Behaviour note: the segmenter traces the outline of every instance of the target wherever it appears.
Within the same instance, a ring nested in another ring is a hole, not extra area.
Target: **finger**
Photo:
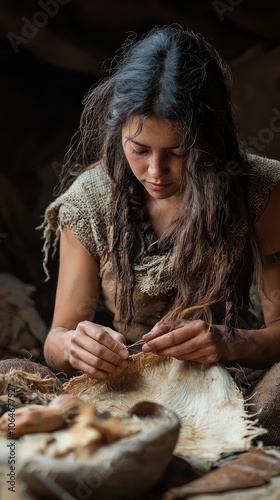
[[[176,346],[171,348],[156,352],[156,354],[160,356],[173,357],[179,360],[199,362],[201,363],[208,364],[218,362],[219,358],[218,352],[212,346],[207,347],[204,349],[200,348],[190,352],[184,348],[187,347],[183,344]]]
[[[92,377],[102,379],[108,378],[109,374],[109,372],[105,372],[101,370],[99,370],[83,361],[79,359],[74,359],[76,360],[71,360],[71,364],[76,370],[80,370],[89,375]]]
[[[77,326],[76,331],[81,331],[85,333],[89,338],[95,340],[99,344],[104,346],[108,349],[122,358],[125,359],[129,356],[128,350],[127,349],[122,342],[120,342],[110,335],[105,328],[88,321],[83,321]],[[77,342],[79,342],[76,336]],[[72,339],[74,340],[75,335]]]
[[[95,356],[116,366],[121,366],[123,362],[127,363],[126,358],[122,357],[116,352],[101,344],[94,339],[82,333],[74,332],[72,335],[71,342],[69,350],[70,355],[75,356],[81,359],[85,358],[86,355],[89,360],[91,356]]]
[[[142,348],[143,352],[144,352],[157,351],[155,352],[161,351],[182,342],[186,338],[182,339],[182,335],[179,330],[172,330],[171,332],[165,333],[160,336],[148,341]]]
[[[97,372],[102,372],[107,374],[112,373],[118,371],[122,371],[128,364],[127,360],[122,360],[120,364],[111,363],[111,362],[104,359],[95,354],[89,352],[79,347],[74,348],[76,349],[70,348],[70,352],[69,361],[71,365],[75,368],[80,370],[85,371],[93,376]]]
[[[205,364],[211,364],[216,363],[219,361],[219,357],[218,353],[214,351],[210,352],[206,352],[204,353],[199,351],[195,351],[194,353],[187,354],[176,357],[176,359],[181,360],[188,361],[197,362]]]
[[[111,336],[123,345],[125,346],[126,344],[126,338],[120,333],[110,328],[105,328]]]
[[[213,343],[208,341],[210,340],[205,336],[198,336],[194,337],[189,340],[183,340],[183,342],[179,342],[180,336],[176,334],[175,329],[169,334],[165,335],[159,339],[156,339],[143,346],[143,351],[147,353],[149,349],[159,355],[169,356],[176,357],[182,355],[195,355],[194,353],[200,352],[204,352],[209,349],[212,351],[213,349]]]
[[[147,333],[142,336],[142,340],[145,342],[148,342],[153,339],[161,336],[165,334],[170,331],[171,328],[170,325],[162,323],[157,323],[152,329],[151,331]]]
[[[142,349],[143,352],[151,352],[151,351],[160,356],[173,357],[186,356],[190,355],[189,346],[187,346],[185,342],[178,344],[167,347],[156,349],[152,346],[151,350],[147,350],[149,349],[149,344],[143,346]],[[194,351],[196,350],[195,348]]]
[[[143,335],[142,339],[146,342],[150,341],[151,339],[159,337],[173,330],[179,331],[185,329],[188,324],[192,327],[198,323],[195,321],[186,320],[182,320],[176,325],[178,326],[171,325],[170,323],[164,322],[160,322],[155,325],[154,326],[151,331],[144,335]],[[189,330],[191,331],[192,328]]]
[[[201,347],[201,343],[205,344],[208,340],[209,335],[211,335],[209,328],[209,326],[206,331],[204,322],[198,321],[190,321],[181,326],[166,333],[161,336],[151,340],[148,338],[146,345],[143,346],[143,352],[158,351],[180,344],[184,342],[188,342],[190,351],[194,350]],[[203,339],[202,336],[202,332],[203,334]]]

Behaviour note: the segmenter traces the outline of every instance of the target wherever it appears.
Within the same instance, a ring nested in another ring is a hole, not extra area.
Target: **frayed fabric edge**
[[[45,219],[41,225],[35,228],[38,230],[43,230],[43,234],[42,238],[44,242],[42,250],[43,258],[42,264],[46,277],[44,281],[47,282],[50,278],[50,274],[47,267],[49,259],[49,253],[51,248],[53,249],[51,255],[52,260],[57,252],[57,247],[61,231],[61,228],[59,227],[54,231],[47,220]],[[53,232],[55,234],[53,243],[52,240],[52,236]]]

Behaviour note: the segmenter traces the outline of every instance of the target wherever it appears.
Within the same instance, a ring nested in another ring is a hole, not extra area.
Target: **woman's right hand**
[[[105,327],[94,323],[90,321],[82,321],[77,326],[75,330],[68,331],[65,335],[69,335],[69,342],[66,343],[67,349],[67,360],[76,370],[80,370],[96,378],[106,378],[110,373],[117,372],[121,372],[128,364],[127,360],[129,353],[125,345],[125,340],[124,336],[110,328]]]

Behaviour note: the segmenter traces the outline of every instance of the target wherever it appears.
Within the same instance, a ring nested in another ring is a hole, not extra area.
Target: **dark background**
[[[85,92],[104,75],[102,62],[111,58],[130,32],[141,34],[156,25],[176,23],[202,33],[229,63],[233,73],[233,96],[241,138],[254,152],[280,160],[280,4],[279,0],[227,0],[223,1],[185,0],[144,0],[139,1],[89,0],[0,0],[0,59],[1,63],[0,104],[0,272],[10,273],[24,282],[34,284],[37,290],[34,295],[36,306],[48,326],[51,320],[56,279],[57,262],[50,266],[51,279],[46,283],[41,261],[42,234],[34,229],[42,222],[44,210],[53,197],[53,189],[57,185],[59,168],[71,136],[76,130],[82,108],[81,102]]]

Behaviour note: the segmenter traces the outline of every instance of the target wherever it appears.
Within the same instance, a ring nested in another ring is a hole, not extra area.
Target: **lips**
[[[170,183],[155,183],[148,181],[147,182],[147,183],[152,189],[157,190],[162,190],[167,188],[172,184]]]

